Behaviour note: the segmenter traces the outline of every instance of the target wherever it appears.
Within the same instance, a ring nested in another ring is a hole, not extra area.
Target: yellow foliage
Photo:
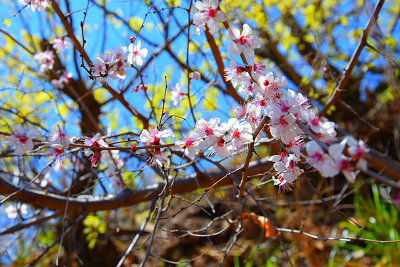
[[[167,0],[165,1],[168,6],[179,6],[180,4],[180,0]]]
[[[38,37],[36,35],[32,35],[30,36],[28,32],[25,30],[21,30],[22,41],[28,49],[33,50],[34,50],[32,46],[31,46],[33,41],[33,46],[34,46],[36,50],[41,51],[40,45],[40,41]]]
[[[142,18],[138,17],[131,17],[129,20],[129,27],[136,32],[139,30],[142,24]]]
[[[50,93],[40,92],[36,92],[32,98],[33,98],[33,102],[38,105],[42,104],[50,100],[51,98],[51,97]]]
[[[11,21],[7,18],[3,21],[4,25],[6,25],[7,27],[11,26]]]
[[[211,87],[205,95],[205,100],[204,98],[202,109],[208,111],[214,111],[216,108],[216,106],[218,98],[218,94],[219,92],[217,88],[213,87]]]
[[[94,90],[93,89],[93,94],[96,101],[100,103],[104,102],[107,98],[107,94],[108,94],[106,89],[104,88],[98,88]]]
[[[64,103],[62,103],[59,105],[57,107],[58,112],[62,118],[66,118],[66,117],[68,113],[68,105],[67,107],[66,103],[62,102]]]

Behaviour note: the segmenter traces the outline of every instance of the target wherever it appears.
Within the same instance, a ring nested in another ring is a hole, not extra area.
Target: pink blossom
[[[60,144],[54,144],[51,146],[52,150],[45,156],[53,156],[54,154],[55,158],[56,164],[61,166],[62,164],[62,157],[65,153],[64,147]]]
[[[248,24],[244,24],[242,33],[241,35],[238,29],[232,27],[228,29],[227,39],[231,41],[228,47],[228,51],[234,55],[237,55],[243,52],[246,57],[254,58],[255,57],[254,53],[254,49],[261,47],[261,43],[258,37],[252,35],[252,29]]]
[[[35,137],[40,135],[40,133],[37,129],[31,128],[30,127],[27,131],[20,125],[18,125],[15,129],[12,135],[11,135],[7,137],[7,141],[8,145],[13,146],[15,146],[15,153],[18,155],[23,155],[25,152],[33,149],[33,143],[32,138],[36,138]]]
[[[336,165],[334,161],[328,154],[324,152],[320,146],[314,141],[311,141],[306,144],[306,148],[308,156],[306,157],[306,161],[314,168],[320,172],[323,177],[332,177],[336,176],[339,172],[339,170]]]
[[[48,50],[47,51],[41,52],[34,55],[34,57],[38,62],[40,66],[40,73],[43,74],[47,71],[52,69],[54,64],[54,56],[52,51]]]
[[[204,139],[207,145],[210,145],[216,142],[217,137],[215,134],[218,128],[218,126],[220,119],[218,118],[213,118],[208,121],[201,119],[197,121],[193,133],[196,138],[199,138]]]
[[[192,72],[190,74],[190,78],[196,80],[201,80],[201,74],[197,71]]]
[[[106,152],[105,150],[95,149],[85,148],[84,151],[85,156],[88,157],[91,161],[91,166],[96,168],[98,164],[102,155]],[[104,142],[104,140],[99,138],[101,134],[96,134],[95,136],[91,138],[87,137],[84,137],[85,141],[84,140],[84,145],[88,146],[97,147],[108,147],[108,144]]]
[[[34,11],[37,9],[39,11],[43,11],[49,6],[51,2],[48,0],[20,0],[20,3],[24,5],[30,5],[33,12]]]
[[[276,155],[270,158],[271,161],[275,162],[273,166],[276,172],[277,172],[276,176],[273,176],[274,185],[278,185],[280,190],[287,191],[285,190],[290,190],[290,187],[293,183],[302,173],[302,171],[296,164],[300,159],[293,154],[287,156],[284,154],[280,155]]]
[[[352,157],[352,161],[357,161],[357,162],[356,166],[362,170],[366,170],[368,168],[366,158],[365,160],[364,155],[368,153],[369,149],[366,145],[364,141],[360,140],[357,141],[356,139],[350,136],[346,137],[347,143],[349,147],[348,146],[348,151],[349,153]]]
[[[219,30],[218,22],[222,22],[226,20],[226,15],[220,10],[218,10],[218,0],[202,0],[200,1],[196,1],[195,6],[200,11],[196,13],[193,18],[193,23],[198,27],[203,27],[207,26],[210,33],[213,34],[218,32]]]
[[[69,48],[73,46],[64,38],[66,37],[61,37],[59,38],[53,39],[53,40],[49,42],[52,44],[54,49],[58,52],[59,52],[67,48]]]
[[[64,149],[68,148],[74,137],[71,135],[66,133],[65,130],[65,126],[64,126],[62,131],[59,125],[57,125],[58,131],[54,131],[49,134],[49,143],[52,145],[59,145],[63,146]]]
[[[171,92],[173,104],[175,106],[179,105],[182,101],[184,94],[181,90],[181,87],[179,83],[178,82],[175,86],[175,87]]]
[[[51,81],[51,85],[52,84],[54,88],[61,89],[67,84],[69,83],[72,77],[72,73],[68,72],[63,72],[59,79],[55,79]]]
[[[176,144],[175,148],[183,149],[186,156],[190,158],[193,158],[200,150],[204,148],[206,144],[205,144],[204,140],[197,138],[195,133],[194,132],[190,132],[187,138],[182,141],[180,140],[174,143]]]
[[[148,49],[144,48],[141,49],[141,44],[140,39],[135,46],[134,42],[130,44],[128,48],[129,52],[130,52],[127,59],[129,63],[130,64],[140,66],[143,64],[143,60],[142,57],[146,57],[148,53]],[[130,40],[133,41],[133,40],[134,39]]]
[[[154,146],[161,145],[162,143],[161,138],[169,137],[173,134],[172,130],[168,129],[167,129],[160,131],[156,128],[153,128],[150,132],[146,129],[143,130],[140,136],[140,141],[146,145],[149,146]],[[155,149],[151,149],[147,150],[151,153],[151,157],[149,160],[149,164],[151,165],[158,164],[160,165],[166,161],[166,156],[165,158],[162,154],[161,148],[153,148]]]
[[[228,122],[231,132],[231,138],[232,140],[230,144],[230,150],[234,150],[238,153],[240,153],[240,151],[244,149],[244,144],[251,142],[253,139],[252,133],[252,129],[251,125],[247,122],[246,121],[241,123],[235,118],[231,118]]]
[[[5,212],[7,213],[7,217],[10,219],[16,219],[19,214],[24,215],[26,215],[28,211],[27,209],[27,205],[25,204],[23,204],[18,207],[13,205],[10,205],[6,208]]]
[[[343,151],[346,145],[346,140],[345,138],[342,142],[329,146],[329,155],[334,159],[336,166],[337,169],[341,172],[342,172],[345,177],[349,182],[354,183],[356,177],[355,173],[351,171],[351,164],[348,158],[344,155],[343,156]]]

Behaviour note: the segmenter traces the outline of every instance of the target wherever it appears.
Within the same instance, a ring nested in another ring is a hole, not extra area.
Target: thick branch
[[[127,189],[115,196],[107,197],[100,199],[95,199],[90,195],[86,197],[82,196],[68,199],[68,212],[83,212],[81,211],[91,212],[99,210],[110,210],[134,205],[143,202],[151,200],[154,194],[160,194],[164,187],[164,182],[160,184],[137,190],[133,190]],[[11,199],[24,202],[33,205],[41,207],[45,207],[50,209],[64,211],[67,201],[67,197],[61,196],[54,194],[31,189],[25,189],[11,197]],[[211,186],[217,180],[227,175],[225,172],[216,172],[209,175],[205,174],[193,175],[188,178],[175,180],[173,188],[175,194],[194,191],[200,187],[203,188]],[[268,160],[264,159],[250,164],[248,171],[248,176],[259,174],[265,172],[272,166]],[[21,189],[7,181],[2,177],[0,177],[0,195],[9,195]],[[217,185],[220,186],[231,184],[230,179],[225,179]],[[230,174],[239,174],[242,169],[240,168]]]

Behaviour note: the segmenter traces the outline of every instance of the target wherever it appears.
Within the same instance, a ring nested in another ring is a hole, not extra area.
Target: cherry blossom
[[[127,48],[125,47],[117,47],[113,52],[114,57],[112,58],[114,59],[113,66],[111,70],[111,74],[109,74],[112,79],[116,79],[117,78],[121,79],[125,79],[127,73],[125,69],[122,67],[129,67],[128,63],[127,62],[127,58],[126,54],[127,52]]]
[[[213,118],[208,121],[201,119],[197,121],[195,127],[194,132],[193,130],[194,134],[197,138],[204,138],[206,145],[210,145],[216,142],[217,136],[215,135],[215,131],[217,131],[220,120],[219,118]]]
[[[329,121],[325,118],[320,118],[316,115],[314,111],[310,110],[308,114],[308,124],[313,132],[316,133],[317,136],[321,141],[326,142],[332,143],[333,142],[335,137],[336,137],[336,132],[334,128],[335,124],[333,122]]]
[[[34,57],[38,62],[40,66],[40,73],[43,74],[47,71],[52,69],[54,64],[54,55],[52,51],[46,50],[48,51],[41,52],[34,55]]]
[[[73,46],[64,38],[66,37],[59,37],[61,38],[52,39],[54,40],[50,41],[50,44],[52,44],[54,49],[58,52],[60,52],[67,48],[69,48]]]
[[[27,209],[27,205],[25,204],[23,204],[18,207],[13,205],[8,205],[5,211],[9,219],[16,219],[19,214],[24,215],[26,215],[28,211]]]
[[[339,172],[339,171],[334,161],[328,154],[324,152],[320,146],[314,141],[311,141],[307,143],[306,148],[308,156],[306,158],[307,163],[308,163],[314,168],[320,172],[324,177],[332,177],[336,176]]]
[[[282,155],[276,155],[270,158],[271,161],[276,162],[272,165],[277,173],[273,178],[274,184],[279,186],[279,190],[284,190],[282,191],[290,190],[290,187],[297,178],[302,174],[302,170],[295,164],[301,160],[293,154],[288,155],[287,157],[285,153],[280,154]]]
[[[231,81],[233,86],[237,87],[239,83],[246,87],[250,85],[250,77],[245,67],[241,66],[237,66],[236,60],[232,57],[231,58],[230,67],[226,69],[225,70],[226,76],[226,80]]]
[[[175,86],[175,87],[171,92],[173,105],[176,106],[180,104],[184,95],[185,94],[181,91],[181,87],[179,83],[178,82]]]
[[[226,15],[220,10],[218,10],[218,0],[203,0],[201,1],[196,1],[195,6],[200,11],[196,13],[193,18],[193,23],[198,27],[203,27],[207,26],[210,33],[213,34],[218,32],[219,30],[218,22],[222,22],[226,20]]]
[[[15,146],[15,153],[18,155],[23,155],[25,152],[33,149],[33,143],[32,138],[34,138],[40,135],[40,133],[37,129],[33,128],[28,128],[30,129],[26,130],[20,125],[18,125],[10,136],[7,137],[7,142],[9,146]]]
[[[39,11],[44,11],[49,5],[50,7],[51,2],[48,0],[20,0],[20,3],[24,5],[30,5],[32,11],[38,10]]]
[[[211,154],[215,154],[219,156],[221,158],[226,158],[232,155],[230,150],[228,148],[227,144],[231,141],[232,137],[229,133],[230,129],[230,125],[226,123],[222,123],[220,126],[216,126],[212,131],[213,131],[213,135],[215,139],[209,139],[209,143],[211,151],[212,151]],[[210,142],[212,140],[214,141]]]
[[[85,148],[84,151],[85,156],[88,157],[91,161],[91,166],[96,168],[98,164],[102,155],[106,152],[105,150],[95,149]],[[108,147],[108,144],[104,142],[104,140],[100,138],[100,134],[99,133],[94,136],[95,137],[90,138],[88,137],[84,137],[84,145],[88,146],[97,147]]]
[[[352,166],[351,165],[350,161],[344,154],[343,156],[343,151],[346,145],[347,140],[345,139],[339,143],[333,144],[329,147],[329,155],[334,159],[336,164],[336,168],[341,172],[342,172],[345,177],[349,182],[354,183],[356,177],[355,173],[351,171]]]
[[[201,74],[197,71],[192,72],[190,74],[190,78],[196,80],[201,80]]]
[[[69,83],[72,78],[72,73],[68,72],[63,72],[59,79],[55,79],[51,81],[51,85],[52,84],[54,88],[61,89],[67,84]]]
[[[97,81],[103,83],[106,78],[117,79],[117,78],[121,79],[125,79],[127,72],[123,67],[129,67],[127,60],[126,51],[127,53],[127,47],[118,47],[113,50],[105,52],[107,53],[98,55],[94,64],[91,69],[93,74]]]
[[[229,118],[228,124],[231,130],[231,136],[232,140],[230,144],[230,150],[234,150],[238,153],[240,153],[240,151],[244,149],[243,145],[250,142],[253,140],[252,131],[251,125],[247,122],[246,121],[241,123],[235,118],[231,118],[230,120]]]
[[[261,48],[261,43],[258,37],[252,35],[252,29],[248,24],[244,24],[242,34],[240,34],[240,31],[236,28],[229,27],[227,35],[227,39],[231,41],[228,47],[228,51],[234,55],[238,55],[243,52],[246,57],[253,58],[255,57],[254,53],[254,49]]]
[[[194,132],[190,132],[187,138],[183,140],[184,141],[179,140],[175,142],[175,149],[179,149],[179,150],[183,149],[186,156],[190,158],[194,158],[199,151],[204,148],[205,148],[206,144],[204,140],[202,139],[197,138],[197,134]]]
[[[59,125],[57,125],[58,131],[56,131],[50,132],[48,137],[49,139],[49,143],[52,145],[60,145],[64,148],[66,149],[68,148],[70,143],[73,141],[74,137],[71,135],[66,133],[65,130],[65,126],[64,126],[62,131]]]
[[[60,144],[52,144],[51,146],[52,150],[45,156],[55,156],[55,161],[57,165],[62,165],[62,157],[65,153],[64,147]]]
[[[160,145],[162,144],[161,139],[162,138],[168,137],[172,135],[173,134],[172,130],[168,129],[167,129],[160,131],[156,128],[154,128],[149,132],[148,130],[144,129],[141,134],[140,137],[140,141],[148,146],[155,146]],[[161,152],[161,148],[153,148],[155,149],[150,149],[149,152],[151,153],[151,157],[149,161],[149,164],[153,165],[154,164],[158,164],[160,165],[166,161],[166,159],[165,155],[163,156]]]
[[[133,43],[130,44],[128,48],[129,52],[130,52],[127,59],[129,63],[130,64],[140,66],[143,64],[143,60],[142,57],[146,57],[148,52],[148,49],[144,48],[141,49],[141,41],[139,40],[136,45]],[[133,40],[132,38],[131,43]]]

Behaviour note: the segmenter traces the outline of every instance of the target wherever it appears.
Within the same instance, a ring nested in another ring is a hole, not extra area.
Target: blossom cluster
[[[32,11],[38,10],[39,11],[44,11],[49,5],[50,7],[51,1],[47,0],[20,0],[20,3],[24,5],[30,5]]]
[[[261,122],[266,123],[273,140],[281,145],[281,153],[270,156],[269,160],[274,163],[274,183],[284,190],[289,189],[293,182],[305,172],[300,166],[304,158],[307,164],[320,172],[323,177],[333,177],[341,173],[351,182],[355,182],[356,168],[364,170],[368,167],[364,156],[368,151],[366,144],[351,137],[338,138],[335,129],[335,124],[325,118],[319,117],[317,113],[309,104],[307,98],[300,93],[289,88],[285,77],[276,77],[259,62],[255,62],[255,50],[261,46],[260,39],[254,35],[250,26],[244,23],[242,32],[234,27],[227,27],[226,34],[229,42],[228,49],[231,59],[229,68],[225,69],[226,77],[246,100],[245,104],[234,109],[235,118],[231,118],[226,122],[221,122],[220,118],[199,119],[183,140],[174,141],[173,149],[183,151],[184,155],[191,159],[202,153],[209,151],[209,155],[215,155],[221,158],[227,158],[247,150],[246,145],[257,141],[259,137],[255,134]],[[93,137],[74,138],[58,126],[58,131],[50,133],[48,144],[51,150],[48,155],[54,155],[59,162],[74,139],[83,141],[84,155],[90,159],[92,168],[98,166],[101,158],[114,162],[114,167],[109,168],[109,176],[118,181],[114,174],[124,165],[116,151],[111,152],[106,149],[112,149],[98,133]],[[125,79],[127,73],[124,68],[134,64],[140,67],[143,63],[142,58],[147,56],[148,50],[141,47],[141,42],[132,38],[129,47],[119,47],[98,56],[90,73],[100,82],[104,82],[107,77]],[[167,162],[170,155],[164,145],[165,138],[172,138],[174,132],[170,129],[153,128],[142,130],[139,141],[145,145],[150,164],[157,164],[161,166]],[[218,22],[226,21],[226,16],[219,8],[217,0],[196,1],[197,12],[192,20],[197,27],[204,28],[213,34],[219,31]],[[33,149],[33,139],[41,134],[35,129],[24,130],[20,125],[15,130],[7,139],[8,144],[15,147],[15,154],[20,155]],[[51,69],[54,63],[53,53],[49,50],[36,55],[42,73]],[[185,94],[181,92],[181,87],[178,83],[172,91],[173,104],[178,105]],[[57,52],[69,46],[64,39],[56,39],[52,44]],[[70,79],[70,74],[65,73],[53,84],[57,88]],[[194,71],[189,78],[201,79],[200,73]],[[239,65],[234,58],[240,55],[244,65]],[[143,91],[145,86],[141,84]]]
[[[126,47],[117,47],[116,49],[108,51],[106,53],[98,55],[94,64],[91,69],[93,75],[97,81],[103,83],[107,77],[114,79],[125,79],[127,73],[124,67],[129,67],[129,64],[134,65],[140,66],[144,63],[142,57],[146,57],[148,52],[147,48],[141,48],[141,43],[139,39],[136,45],[131,37],[131,43],[128,48]],[[126,54],[129,50],[129,55],[127,56]]]

